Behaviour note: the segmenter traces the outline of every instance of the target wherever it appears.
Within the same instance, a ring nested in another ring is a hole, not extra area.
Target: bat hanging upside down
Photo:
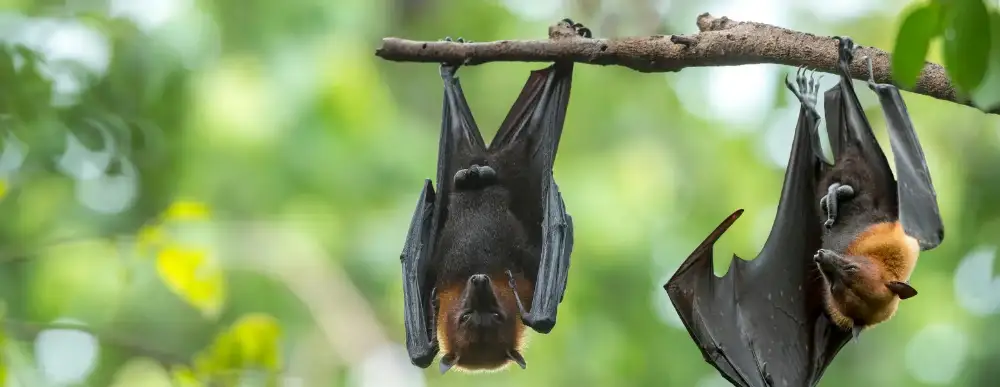
[[[840,83],[825,93],[827,126],[835,161],[832,166],[824,162],[817,194],[824,228],[822,248],[813,256],[823,280],[824,307],[828,317],[841,329],[852,332],[855,339],[862,330],[888,320],[896,311],[900,300],[915,296],[917,292],[908,282],[920,252],[937,246],[943,238],[943,227],[938,211],[936,196],[920,145],[903,101],[896,88],[875,83],[871,71],[871,58],[866,58],[869,70],[868,86],[878,94],[884,108],[900,181],[896,181],[855,94],[849,70],[855,48],[850,38],[839,38],[839,59]]]
[[[725,276],[719,278],[713,273],[713,245],[744,211],[739,209],[728,217],[696,248],[664,286],[685,327],[703,355],[728,381],[740,387],[815,386],[842,347],[863,328],[887,320],[896,309],[899,299],[913,296],[916,292],[907,282],[919,252],[940,245],[944,235],[936,198],[922,150],[898,90],[893,85],[868,83],[878,96],[885,116],[897,172],[895,178],[855,95],[849,70],[854,44],[846,37],[832,41],[840,47],[840,83],[825,93],[826,126],[835,160],[832,165],[823,157],[819,129],[820,115],[816,109],[820,85],[800,70],[797,89],[789,80],[787,85],[800,101],[800,112],[774,222],[759,256],[749,261],[734,257]]]
[[[413,365],[427,368],[441,348],[440,369],[495,370],[516,362],[521,368],[527,367],[521,352],[526,325],[539,333],[548,333],[555,326],[557,309],[565,290],[573,239],[573,224],[551,173],[569,101],[573,62],[558,62],[544,69],[533,71],[490,145],[486,147],[472,115],[456,74],[459,64],[441,63],[440,73],[444,82],[444,103],[438,162],[437,193],[427,179],[418,203],[401,257],[403,269],[407,347]],[[590,30],[566,18],[562,24],[589,39]]]

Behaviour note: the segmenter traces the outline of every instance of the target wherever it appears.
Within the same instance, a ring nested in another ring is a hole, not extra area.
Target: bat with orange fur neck
[[[799,117],[778,204],[777,213],[768,238],[758,256],[749,262],[734,256],[725,277],[714,276],[713,245],[744,211],[738,209],[717,227],[682,264],[664,287],[676,311],[706,360],[734,385],[743,387],[815,386],[842,347],[863,328],[890,318],[900,300],[916,293],[907,283],[920,250],[929,250],[942,242],[943,232],[936,196],[922,151],[898,90],[892,85],[868,83],[879,97],[885,115],[898,178],[897,183],[855,95],[849,71],[854,45],[849,38],[839,38],[841,82],[825,94],[826,120],[835,162],[829,164],[823,155],[819,134],[818,83],[799,72],[797,87],[787,80],[787,85],[800,102]]]
[[[921,251],[934,248],[942,242],[944,231],[937,204],[936,195],[921,147],[898,89],[891,85],[875,83],[871,76],[871,58],[865,58],[869,68],[868,87],[878,95],[885,115],[899,181],[895,179],[855,93],[849,68],[855,46],[849,38],[840,38],[838,69],[841,81],[825,93],[827,128],[834,157],[833,165],[826,164],[817,195],[820,211],[825,215],[823,245],[814,257],[822,277],[825,313],[837,326],[858,336],[862,330],[888,320],[897,310],[899,301],[915,296],[917,292],[908,282]]]
[[[427,179],[417,205],[401,258],[404,284],[406,343],[413,365],[427,368],[441,350],[440,370],[495,370],[514,363],[523,368],[527,365],[521,353],[526,326],[545,334],[555,326],[557,309],[565,290],[573,239],[573,224],[551,173],[569,101],[573,62],[558,62],[544,69],[533,71],[490,145],[485,146],[455,73],[460,65],[444,63],[440,68],[445,94],[438,162],[437,193]],[[562,21],[582,36],[591,36],[585,27],[568,19]]]

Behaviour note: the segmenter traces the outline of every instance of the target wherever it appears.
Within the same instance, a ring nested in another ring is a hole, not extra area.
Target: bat
[[[546,68],[532,72],[491,143],[486,147],[455,74],[460,65],[442,63],[439,70],[444,83],[444,100],[437,172],[437,190],[426,180],[415,209],[401,257],[403,271],[406,341],[411,363],[424,369],[441,351],[440,373],[453,368],[469,371],[501,369],[514,362],[524,369],[527,365],[521,353],[526,326],[540,333],[550,333],[556,322],[557,309],[565,290],[573,242],[573,224],[551,173],[569,102],[573,62],[557,62]],[[591,37],[590,31],[581,24],[562,20],[580,36]]]
[[[837,134],[830,138],[836,162],[821,179],[820,188],[826,187],[826,193],[820,193],[819,206],[825,215],[823,244],[814,257],[821,273],[825,312],[840,329],[850,330],[855,338],[865,329],[886,321],[895,313],[901,300],[916,296],[917,292],[908,282],[921,251],[932,249],[942,242],[944,232],[934,189],[923,152],[898,89],[893,86],[874,83],[870,58],[865,58],[869,68],[868,87],[878,95],[885,115],[899,181],[894,179],[887,160],[877,142],[854,91],[848,68],[853,55],[853,42],[848,38],[841,38],[840,61],[841,82],[824,94],[828,132]]]
[[[819,137],[818,82],[800,70],[795,85],[786,79],[786,84],[800,102],[800,110],[775,220],[764,246],[755,259],[747,261],[734,256],[725,277],[713,275],[713,245],[743,213],[742,208],[729,216],[699,245],[664,286],[685,327],[707,361],[735,386],[815,386],[839,351],[859,332],[853,326],[870,326],[883,315],[868,311],[894,309],[898,295],[911,293],[892,282],[906,283],[909,272],[893,265],[913,265],[917,255],[888,254],[876,241],[892,241],[925,250],[938,246],[943,238],[943,228],[938,211],[936,197],[920,145],[899,92],[894,86],[868,83],[878,95],[886,117],[891,145],[900,181],[896,182],[853,90],[849,70],[855,47],[849,37],[838,37],[840,83],[824,94],[827,129],[834,156],[832,164],[823,155]],[[849,308],[841,315],[854,319],[848,330],[830,311],[843,306],[863,306],[862,310]],[[879,297],[862,299],[852,292],[860,286],[876,289]],[[888,291],[895,295],[886,305],[884,297]],[[845,260],[830,257],[830,251]],[[840,269],[830,270],[831,263]]]

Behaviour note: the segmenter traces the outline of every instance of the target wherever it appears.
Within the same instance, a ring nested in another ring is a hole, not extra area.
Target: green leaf
[[[991,50],[989,66],[986,74],[973,96],[973,101],[975,105],[985,110],[989,110],[1000,109],[1000,11],[995,11],[990,13],[991,39]]]
[[[951,78],[958,88],[967,93],[975,90],[983,79],[987,69],[991,44],[990,40],[989,13],[983,0],[953,0],[947,4],[944,51],[946,68]]]
[[[203,387],[205,384],[200,381],[192,370],[183,366],[176,366],[170,373],[173,386],[178,387]]]
[[[931,40],[942,33],[942,26],[940,22],[940,8],[936,2],[932,2],[914,9],[903,19],[898,32],[892,55],[892,71],[895,82],[901,86],[908,88],[913,87],[923,68]]]
[[[281,370],[280,343],[282,331],[278,321],[270,315],[259,313],[252,313],[243,316],[233,324],[228,330],[221,333],[214,339],[212,344],[196,355],[194,361],[194,374],[206,380],[211,380],[212,384],[233,385],[244,375],[242,371],[250,370],[267,371],[269,381],[273,380]]]
[[[217,318],[225,297],[225,285],[223,272],[221,264],[207,248],[195,246],[185,246],[178,243],[171,243],[160,250],[157,255],[156,264],[159,274],[169,288],[193,306],[200,310],[205,317],[212,319]]]

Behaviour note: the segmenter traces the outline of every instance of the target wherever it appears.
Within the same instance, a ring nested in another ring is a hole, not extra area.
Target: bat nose
[[[472,285],[481,286],[489,283],[490,279],[488,275],[484,274],[476,274],[471,276],[469,281]]]
[[[468,309],[479,311],[490,311],[498,307],[498,302],[489,276],[482,274],[477,274],[470,277],[468,281],[466,303]]]
[[[822,272],[829,276],[836,277],[839,275],[839,268],[835,261],[830,257],[823,254],[817,254],[814,258],[814,260],[818,265]]]

